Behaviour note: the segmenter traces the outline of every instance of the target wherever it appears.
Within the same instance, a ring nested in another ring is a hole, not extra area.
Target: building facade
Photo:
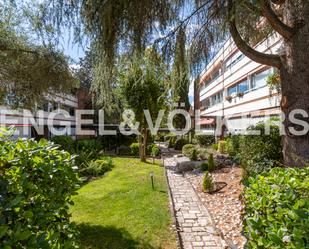
[[[224,118],[226,122],[224,123],[222,132],[228,130],[236,133],[244,130],[249,126],[268,119],[272,116],[278,116],[280,112],[280,93],[276,90],[270,88],[267,84],[267,79],[269,75],[275,73],[275,69],[264,65],[258,64],[242,54],[238,49],[232,39],[228,39],[225,43],[199,76],[197,84],[195,87],[195,109],[200,111],[202,118],[196,121],[200,126],[203,133],[208,134],[213,134],[218,125],[218,118]],[[255,49],[264,53],[278,53],[282,44],[278,36],[274,34],[256,45]]]
[[[58,132],[62,135],[68,135],[74,138],[76,137],[76,123],[75,112],[78,107],[78,100],[74,94],[55,94],[53,95],[48,95],[44,97],[45,100],[43,106],[38,106],[35,104],[33,110],[16,110],[4,105],[0,106],[0,126],[10,127],[14,127],[15,131],[14,137],[35,138],[42,138],[51,139]],[[51,132],[51,126],[54,131],[56,132]],[[62,113],[57,112],[62,109]]]

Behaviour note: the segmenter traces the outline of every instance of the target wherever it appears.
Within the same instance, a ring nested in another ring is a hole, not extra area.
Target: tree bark
[[[235,8],[233,0],[229,0],[229,27],[231,35],[237,47],[249,58],[259,63],[276,67],[280,70],[282,94],[281,108],[286,118],[284,122],[284,127],[286,134],[282,139],[284,163],[288,166],[293,167],[301,167],[309,165],[309,133],[301,136],[290,133],[290,129],[303,130],[303,126],[298,126],[291,122],[289,116],[292,110],[302,110],[309,114],[309,24],[309,1],[303,1],[301,9],[296,2],[292,0],[285,0],[284,24],[288,27],[293,27],[293,34],[285,36],[284,45],[284,56],[270,55],[261,53],[255,50],[244,41],[238,32],[235,21]],[[295,117],[304,121],[309,125],[309,118],[304,118],[300,115]],[[273,17],[268,17],[268,20],[272,26]]]
[[[146,127],[142,127],[144,128],[141,128],[141,134],[139,138],[139,150],[140,158],[141,162],[146,162],[146,151],[148,136],[148,132]]]
[[[286,118],[284,124],[286,134],[283,138],[283,154],[285,164],[292,167],[300,167],[309,165],[309,134],[298,136],[291,134],[289,128],[293,127],[297,130],[302,130],[303,128],[292,123],[288,117],[291,111],[297,109],[301,109],[308,113],[309,113],[309,34],[309,5],[307,2],[303,8],[303,13],[298,12],[292,1],[287,1],[286,11],[284,17],[287,24],[291,26],[297,26],[301,17],[305,21],[301,27],[289,40],[285,40],[285,55],[283,59],[283,66],[280,70],[281,78],[282,97],[281,106],[283,112]],[[309,119],[298,117],[309,124]]]

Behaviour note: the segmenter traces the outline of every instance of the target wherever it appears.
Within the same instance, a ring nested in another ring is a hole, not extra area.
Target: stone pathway
[[[176,221],[177,230],[180,238],[180,244],[183,249],[221,249],[226,248],[225,243],[222,239],[217,229],[214,227],[213,222],[209,213],[202,203],[191,185],[186,178],[170,169],[168,164],[173,162],[172,158],[165,160],[166,172],[170,189]]]

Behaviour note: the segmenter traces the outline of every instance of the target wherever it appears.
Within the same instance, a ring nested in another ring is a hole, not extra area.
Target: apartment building
[[[272,116],[277,116],[280,112],[280,94],[275,90],[269,88],[267,84],[267,79],[269,75],[275,72],[273,68],[259,64],[251,60],[239,51],[232,39],[228,39],[225,43],[206,67],[200,75],[198,84],[195,88],[195,109],[201,111],[201,119],[197,121],[200,126],[204,134],[213,134],[217,125],[217,118],[225,118],[227,122],[222,125],[222,132],[230,131],[239,132],[246,129],[249,126],[265,120]],[[278,53],[281,46],[281,41],[278,36],[274,34],[256,45],[255,49],[261,52],[268,53]]]
[[[60,132],[64,135],[68,135],[74,138],[76,137],[75,130],[76,132],[76,126],[75,111],[78,107],[78,100],[74,94],[55,94],[44,96],[44,103],[41,107],[35,104],[33,110],[16,110],[4,105],[0,106],[0,126],[13,127],[15,128],[15,132],[14,137],[35,138],[42,138],[51,139],[55,134],[50,131],[51,123],[53,128],[56,132]],[[43,127],[43,134],[38,134],[36,129],[38,126]],[[65,113],[58,113],[59,109],[64,110]]]

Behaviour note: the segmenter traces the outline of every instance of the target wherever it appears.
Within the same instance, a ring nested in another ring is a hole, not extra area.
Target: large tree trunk
[[[303,9],[303,16],[296,10],[291,1],[287,1],[288,6],[286,7],[285,18],[285,22],[290,26],[294,27],[299,25],[296,20],[300,17],[305,21],[299,30],[294,34],[290,40],[285,41],[285,55],[283,59],[283,65],[280,70],[281,77],[282,95],[281,107],[286,117],[284,124],[286,134],[283,139],[283,151],[284,161],[286,165],[294,167],[309,165],[309,134],[298,136],[292,135],[288,128],[293,127],[297,130],[303,130],[303,127],[298,127],[288,119],[290,112],[296,109],[301,109],[308,113],[309,113],[309,21],[309,3]],[[299,119],[301,119],[309,123],[309,119],[301,116],[295,116]]]

